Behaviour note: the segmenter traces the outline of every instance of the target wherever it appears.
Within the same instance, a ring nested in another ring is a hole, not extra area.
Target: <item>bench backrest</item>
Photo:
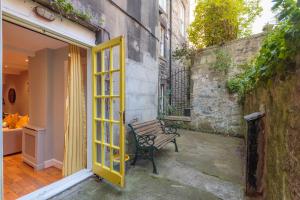
[[[131,124],[129,124],[129,126],[136,135],[153,135],[162,134],[164,132],[163,127],[160,121],[158,120],[151,120],[153,121],[149,121],[141,123],[136,122]]]

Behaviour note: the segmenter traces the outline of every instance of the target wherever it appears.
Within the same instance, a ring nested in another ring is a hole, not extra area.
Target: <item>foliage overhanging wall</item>
[[[266,113],[265,120],[266,150],[266,173],[264,178],[265,182],[265,199],[300,199],[300,116],[300,54],[298,54],[297,69],[293,70],[288,76],[277,76],[272,79],[272,84],[261,85],[245,96],[244,105],[243,103],[244,114],[248,114],[254,112],[261,111]],[[243,130],[247,130],[245,126]]]

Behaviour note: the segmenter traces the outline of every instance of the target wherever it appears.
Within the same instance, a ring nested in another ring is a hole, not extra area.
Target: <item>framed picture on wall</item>
[[[10,103],[15,103],[16,99],[16,93],[14,88],[10,88],[8,94],[8,99]]]

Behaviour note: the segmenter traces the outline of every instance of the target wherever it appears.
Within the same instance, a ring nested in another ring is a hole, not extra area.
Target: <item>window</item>
[[[185,35],[185,8],[182,2],[180,2],[179,11],[179,16],[180,20],[179,18],[180,27],[180,31],[183,36]]]
[[[163,11],[167,12],[167,0],[159,0],[159,5],[163,10]]]
[[[165,38],[166,31],[164,26],[161,26],[161,30],[160,41],[160,55],[161,57],[165,57],[165,48],[166,50],[165,45],[166,45]]]

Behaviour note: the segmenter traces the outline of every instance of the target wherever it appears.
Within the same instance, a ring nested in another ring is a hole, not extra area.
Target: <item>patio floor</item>
[[[131,167],[126,176],[126,188],[122,190],[115,187],[105,182],[100,182],[96,177],[92,177],[68,190],[53,198],[53,200],[63,199],[68,200],[74,199],[87,200],[99,199],[104,200],[120,200],[145,200],[168,199],[172,200],[176,199],[181,200],[186,199],[197,200],[211,200],[215,199],[234,200],[243,199],[243,187],[244,183],[243,170],[244,163],[243,158],[243,149],[244,143],[242,139],[182,130],[180,130],[181,137],[178,138],[179,153],[174,152],[174,144],[170,144],[165,148],[156,154],[156,162],[159,175],[152,174],[152,164],[148,161],[139,160],[135,167]]]

